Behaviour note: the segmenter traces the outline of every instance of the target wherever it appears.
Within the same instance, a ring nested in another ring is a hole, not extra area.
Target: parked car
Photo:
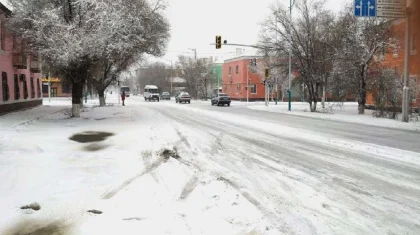
[[[186,92],[181,92],[176,98],[176,103],[190,103],[191,99],[191,96]]]
[[[230,97],[226,94],[222,93],[217,93],[219,94],[214,94],[211,100],[211,105],[215,105],[220,106],[220,105],[224,106],[225,105],[230,106],[231,102],[231,101]]]
[[[171,96],[169,92],[163,92],[161,95],[161,99],[164,100],[170,100],[171,98]]]

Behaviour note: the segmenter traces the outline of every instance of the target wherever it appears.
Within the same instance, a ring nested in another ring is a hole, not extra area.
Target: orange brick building
[[[264,57],[252,56],[242,56],[224,61],[222,72],[222,91],[227,94],[233,99],[238,100],[246,100],[247,94],[246,85],[247,87],[247,76],[249,79],[249,85],[252,86],[249,90],[249,100],[264,100],[264,95],[265,89],[262,78],[258,73],[249,69],[248,71],[248,66],[251,59],[257,59],[257,63],[260,63]]]
[[[408,0],[407,3],[411,10],[410,23],[410,42],[409,49],[410,57],[409,76],[412,84],[416,84],[414,90],[410,90],[411,96],[410,102],[412,107],[420,107],[420,45],[419,41],[420,35],[420,2],[413,0]],[[399,19],[395,21],[393,26],[393,30],[399,41],[399,45],[385,55],[385,59],[382,65],[387,68],[392,68],[398,71],[403,75],[404,68],[405,46],[406,19]],[[373,104],[373,98],[369,94],[367,102],[369,104]]]

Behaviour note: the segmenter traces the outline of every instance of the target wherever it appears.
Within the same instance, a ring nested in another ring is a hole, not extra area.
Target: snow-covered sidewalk
[[[201,172],[199,166],[195,166],[194,156],[176,148],[182,141],[177,127],[163,116],[151,111],[146,107],[132,106],[88,107],[81,115],[81,119],[69,119],[69,101],[64,99],[53,99],[49,106],[43,106],[28,110],[9,114],[0,117],[1,128],[0,143],[0,204],[0,235],[26,234],[140,234],[276,234],[275,230],[265,231],[269,226],[258,209],[221,178],[206,172]],[[40,209],[21,209],[32,203],[40,205]],[[98,138],[94,142],[90,142],[91,138]]]
[[[357,103],[349,102],[341,104],[339,103],[327,103],[326,107],[332,107],[329,112],[322,113],[318,112],[312,113],[310,112],[308,103],[294,102],[292,104],[292,110],[290,113],[288,110],[288,104],[285,102],[279,102],[277,106],[272,102],[268,107],[260,104],[256,105],[249,105],[248,108],[255,110],[286,114],[300,116],[336,121],[354,123],[376,126],[409,130],[420,130],[420,121],[414,121],[407,123],[401,122],[401,120],[396,120],[381,118],[376,118],[372,116],[373,110],[366,110],[364,115],[359,115],[357,109]]]

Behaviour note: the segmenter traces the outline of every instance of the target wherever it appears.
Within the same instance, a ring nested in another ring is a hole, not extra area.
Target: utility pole
[[[276,96],[275,105],[279,104],[278,103],[278,71],[276,66]],[[278,18],[276,13],[276,45],[278,45],[278,37],[277,26]]]
[[[247,86],[246,90],[247,94],[246,93],[247,97],[247,105],[249,102],[249,91],[250,87],[249,80],[249,69],[250,65],[247,65]]]
[[[294,2],[294,0],[290,0],[289,15],[289,45],[290,43],[289,52],[289,80],[288,99],[288,111],[291,111],[291,76],[292,70],[291,66],[292,48],[292,9]]]
[[[50,72],[48,72],[48,94],[49,102],[51,102],[51,79]]]
[[[170,73],[171,85],[171,95],[172,97],[173,87],[173,64],[171,60],[171,69]]]
[[[403,95],[402,112],[402,116],[403,122],[409,122],[409,75],[410,55],[410,12],[407,8],[406,24],[405,37],[405,53],[404,74],[404,82]]]
[[[196,48],[188,48],[194,52],[194,56],[196,62],[197,60],[197,52]]]

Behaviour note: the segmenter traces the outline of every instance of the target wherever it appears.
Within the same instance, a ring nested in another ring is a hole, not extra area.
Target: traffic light
[[[250,65],[253,66],[257,66],[257,60],[255,57],[254,59],[250,59]]]
[[[222,37],[220,36],[216,36],[216,49],[221,49],[222,45]]]
[[[268,78],[269,76],[269,70],[267,67],[265,70],[265,78]]]

